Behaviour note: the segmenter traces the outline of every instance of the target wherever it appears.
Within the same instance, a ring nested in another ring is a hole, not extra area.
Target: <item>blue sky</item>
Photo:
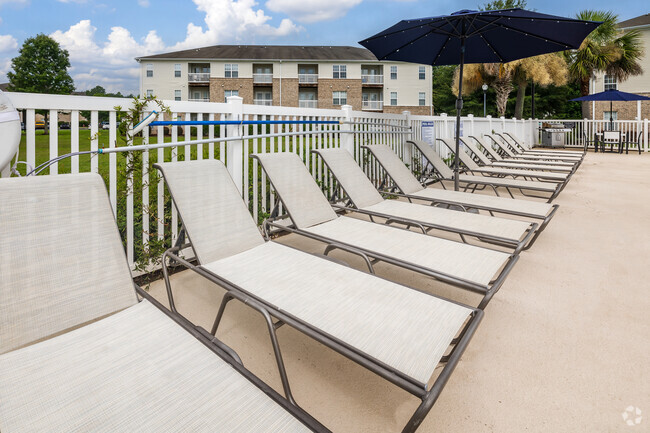
[[[70,52],[72,67],[70,71],[78,90],[85,90],[100,84],[110,91],[136,92],[138,87],[138,64],[132,59],[138,56],[217,44],[233,44],[355,45],[358,41],[377,32],[401,19],[445,14],[462,9],[476,9],[483,0],[194,0],[0,0],[0,82],[6,82],[6,73],[25,38],[41,33],[51,35]],[[571,16],[583,9],[613,10],[623,20],[650,12],[646,2],[635,0],[610,1],[598,0],[529,0],[528,8],[551,14]]]

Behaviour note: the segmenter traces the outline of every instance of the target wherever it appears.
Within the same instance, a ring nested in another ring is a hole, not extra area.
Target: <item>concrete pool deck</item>
[[[531,250],[525,251],[502,287],[487,307],[485,317],[444,391],[417,432],[633,432],[650,431],[650,191],[650,154],[590,154],[554,203],[561,204],[558,212]],[[285,325],[277,331],[294,395],[300,405],[334,432],[399,432],[420,400]],[[236,302],[230,302],[217,336],[238,352],[247,368],[281,393],[281,386],[265,325],[257,313]],[[210,328],[224,291],[187,270],[171,276],[178,310],[196,324]],[[378,275],[476,306],[479,297],[422,276],[379,263],[376,268]],[[324,245],[289,234],[277,241],[321,254]],[[628,427],[621,414],[630,406],[643,410],[641,424]],[[159,300],[166,300],[163,281],[155,281],[149,291]],[[363,270],[361,263],[340,252],[336,256]]]

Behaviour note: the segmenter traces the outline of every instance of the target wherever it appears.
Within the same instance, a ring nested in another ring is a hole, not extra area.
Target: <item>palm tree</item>
[[[585,96],[589,94],[589,81],[596,72],[605,72],[622,81],[634,75],[642,74],[642,69],[639,62],[643,54],[643,46],[640,32],[636,30],[621,32],[617,27],[618,17],[614,12],[586,10],[577,14],[577,19],[595,21],[602,21],[601,25],[585,38],[579,49],[566,52],[565,54],[569,68],[570,77],[579,83],[581,95]],[[587,107],[583,103],[583,116],[585,116]]]

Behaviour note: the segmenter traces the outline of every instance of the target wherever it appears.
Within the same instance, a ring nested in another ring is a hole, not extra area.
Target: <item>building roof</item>
[[[641,26],[650,25],[650,14],[645,14],[625,21],[620,22],[618,25],[621,28],[625,28]]]
[[[139,57],[135,60],[174,59],[203,60],[225,59],[232,60],[331,60],[377,61],[376,57],[369,51],[363,48],[347,46],[299,46],[277,45],[217,45],[200,48]]]

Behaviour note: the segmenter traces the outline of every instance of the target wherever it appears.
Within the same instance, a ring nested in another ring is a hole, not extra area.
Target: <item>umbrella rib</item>
[[[571,46],[564,43],[559,42],[553,39],[547,37],[543,37],[517,29],[508,26],[503,24],[497,23],[488,23],[500,27],[528,36],[556,44],[565,47],[565,49],[571,49]]]
[[[410,41],[396,48],[382,56],[379,60],[387,59],[386,58],[386,57],[394,53],[399,51],[401,49],[427,36],[433,32],[428,32],[422,35],[421,35],[417,38]],[[447,43],[450,37],[451,36],[447,36],[447,41],[445,41],[445,45]]]
[[[499,59],[501,63],[505,63],[505,62],[502,56],[488,40],[481,34],[479,35],[486,44],[494,53]]]
[[[442,47],[438,52],[435,58],[431,64],[433,65],[431,66],[435,65],[439,57],[441,56],[442,52],[442,51],[451,38],[451,36],[447,36],[447,38],[442,46]]]
[[[445,31],[436,27],[434,27],[434,23],[428,23],[424,24],[418,24],[411,27],[401,29],[388,33],[373,36],[362,41],[365,42],[393,35],[425,26],[425,25],[430,28],[435,29],[435,33],[439,33],[447,35],[453,35],[453,33]],[[441,19],[439,22],[440,25],[449,24],[449,23],[446,19],[444,22]]]

